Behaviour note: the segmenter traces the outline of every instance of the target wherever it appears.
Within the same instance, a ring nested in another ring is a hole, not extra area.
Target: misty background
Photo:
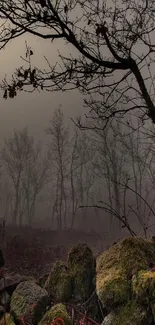
[[[103,209],[94,208],[76,209],[73,227],[91,232],[96,231],[102,233],[110,242],[130,233],[122,224],[118,217],[126,213],[128,221],[132,229],[138,234],[150,236],[154,231],[154,153],[154,140],[153,127],[148,124],[139,133],[120,125],[115,122],[113,131],[109,131],[103,134],[77,130],[79,139],[78,155],[84,158],[81,149],[84,153],[88,148],[88,163],[83,162],[84,169],[81,179],[86,184],[92,179],[88,195],[84,192],[83,200],[78,200],[77,205],[99,205]],[[49,166],[48,179],[42,187],[36,199],[34,212],[30,226],[57,229],[58,225],[58,215],[53,213],[53,206],[55,202],[55,181],[52,176],[57,176],[52,163],[54,155],[51,148],[52,136],[44,131],[50,127],[54,112],[59,108],[63,113],[63,126],[69,128],[69,146],[68,153],[73,150],[75,142],[75,127],[71,119],[76,119],[77,116],[83,116],[88,111],[83,106],[83,98],[77,89],[70,92],[40,92],[36,91],[29,93],[24,91],[19,93],[17,97],[6,101],[0,97],[1,116],[0,123],[0,143],[1,149],[6,148],[5,140],[15,137],[13,132],[27,132],[28,137],[34,136],[34,147],[39,140],[42,153],[41,160],[48,151]],[[25,56],[25,39],[34,52],[33,60],[37,66],[43,67],[45,63],[44,55],[50,60],[51,64],[57,61],[57,49],[64,54],[74,50],[62,41],[56,41],[52,44],[36,37],[29,36],[14,40],[7,45],[6,50],[0,51],[0,59],[1,79],[14,73],[14,67],[25,64],[20,56]],[[4,184],[2,180],[1,211],[1,218],[5,218],[7,223],[12,223],[12,209],[15,203],[15,193],[4,156],[2,162],[2,178],[7,174],[7,183],[11,192],[6,204],[7,195],[3,189]],[[66,193],[66,228],[71,227],[72,213],[71,207],[73,198],[71,194]],[[65,192],[69,191],[70,176],[64,180],[65,186]],[[64,228],[64,198],[63,196],[62,216],[62,228]],[[88,137],[88,144],[82,149],[83,138]],[[22,223],[29,224],[23,212]],[[135,118],[131,117],[131,123],[134,128],[136,124]],[[71,161],[69,156],[66,164],[69,171]],[[75,186],[75,192],[78,197],[78,190]],[[146,137],[146,130],[150,134]],[[19,215],[16,222],[19,223]],[[127,179],[131,179],[129,184]]]

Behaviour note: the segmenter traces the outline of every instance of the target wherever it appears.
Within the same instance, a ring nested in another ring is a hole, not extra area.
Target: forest
[[[0,203],[1,207],[1,217],[6,223],[16,226],[33,226],[40,225],[40,227],[60,230],[73,229],[79,225],[83,230],[102,232],[107,232],[114,228],[116,233],[124,230],[131,235],[142,235],[146,238],[153,234],[155,213],[154,206],[155,155],[154,128],[151,126],[140,128],[129,118],[128,123],[130,127],[114,121],[106,130],[101,128],[101,121],[99,121],[98,128],[91,130],[80,130],[73,121],[66,125],[61,107],[54,111],[52,118],[45,130],[47,138],[47,144],[43,146],[33,136],[29,135],[28,128],[15,130],[10,137],[6,138],[1,149],[0,183],[1,191]]]

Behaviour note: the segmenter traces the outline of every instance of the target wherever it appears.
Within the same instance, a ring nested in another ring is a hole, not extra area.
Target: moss
[[[129,238],[126,238],[126,239],[122,241],[119,254],[120,254],[120,263],[122,267],[128,275],[132,271],[133,267],[137,269],[137,271],[141,270],[145,270],[148,268],[150,261],[154,261],[155,257],[155,246],[153,242],[139,237],[133,237]]]
[[[45,290],[41,288],[32,281],[26,281],[19,284],[13,294],[11,298],[11,305],[10,303],[11,310],[11,314],[14,316],[15,320],[20,320],[23,315],[26,321],[27,317],[29,319],[35,323],[39,321],[41,318],[44,311],[45,311],[48,304],[48,294]]]
[[[86,245],[88,244],[83,243],[79,243],[71,249],[68,255],[68,259],[67,264],[70,268],[74,268],[81,265],[81,267],[87,266],[87,267],[92,269],[93,273],[96,269],[96,262],[95,258],[92,253],[91,249]]]
[[[109,273],[107,273],[103,278],[101,275],[99,279],[98,277],[97,286],[97,291],[99,298],[101,301],[103,306],[109,309],[109,305],[112,308],[121,304],[128,301],[130,299],[131,295],[131,287],[125,276],[118,270],[114,268],[112,269],[111,269]]]
[[[66,310],[65,306],[63,304],[59,303],[54,306],[48,311],[45,314],[41,320],[38,325],[46,325],[51,324],[52,321],[57,318],[60,317],[64,320],[65,325],[71,325],[72,323],[72,321]]]
[[[118,305],[129,300],[131,293],[131,279],[133,274],[137,274],[139,270],[145,270],[148,268],[150,261],[153,261],[155,257],[155,244],[152,242],[139,237],[129,237],[119,242],[106,251],[101,254],[97,259],[97,280],[96,284],[97,288],[97,292],[100,298],[103,305],[109,305],[109,302]]]
[[[14,319],[13,319],[12,315],[11,315],[8,313],[5,314],[5,319],[3,316],[2,319],[0,321],[0,325],[15,325]]]
[[[12,295],[11,302],[11,310],[12,314],[15,314],[17,319],[22,315],[25,314],[27,307],[27,300],[26,302],[25,297],[20,294],[16,293]],[[16,310],[14,313],[14,306],[16,306]]]
[[[121,247],[120,243],[119,243],[114,246],[113,246],[102,254],[97,260],[97,280],[96,284],[97,290],[98,295],[104,307],[109,308],[109,306],[112,308],[129,300],[131,292],[131,288],[129,282],[128,284],[127,278],[125,272],[120,265],[120,247]]]
[[[139,272],[138,272],[137,276],[134,277],[132,283],[133,292],[138,300],[142,302],[143,303],[149,303],[155,299],[155,272],[147,271],[141,271]]]
[[[142,308],[141,306],[136,303],[136,301],[131,301],[126,304],[126,305],[121,307],[116,313],[115,311],[115,315],[113,318],[113,325],[126,325],[130,324],[139,325],[150,325],[152,322],[152,318],[147,310]]]
[[[97,273],[99,273],[105,270],[105,269],[109,269],[114,267],[118,269],[118,268],[121,269],[127,276],[133,269],[137,269],[137,271],[141,270],[145,270],[148,268],[150,261],[155,261],[155,244],[151,241],[138,237],[129,237],[119,242],[106,251],[101,254],[97,259]]]
[[[70,252],[69,252],[67,264],[73,279],[73,295],[74,299],[78,302],[83,302],[87,300],[95,289],[96,287],[96,262],[95,258],[92,253],[91,249],[84,243],[80,243],[72,248]]]
[[[102,253],[102,254],[98,256],[97,260],[97,264],[96,269],[98,274],[99,273],[104,272],[104,270],[107,270],[118,267],[119,263],[120,255],[119,251],[120,252],[121,243],[117,243],[117,244],[111,247],[107,250]]]
[[[45,284],[45,288],[50,295],[53,301],[58,302],[67,302],[72,295],[72,277],[67,267],[64,262],[60,261],[57,261],[54,265],[50,274]]]

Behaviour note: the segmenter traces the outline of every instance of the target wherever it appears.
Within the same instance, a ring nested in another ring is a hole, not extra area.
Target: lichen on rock
[[[72,325],[72,321],[70,316],[68,314],[66,308],[63,304],[59,303],[59,304],[54,305],[51,309],[46,312],[43,317],[40,321],[38,325],[47,325],[51,324],[51,322],[57,318],[62,318],[65,324],[66,325]]]
[[[144,271],[148,269],[150,261],[152,261],[155,257],[155,245],[150,241],[142,238],[136,237],[129,237],[119,242],[103,253],[98,257],[97,262],[97,292],[100,299],[104,307],[111,308],[111,309],[122,304],[127,303],[131,299],[132,293],[132,285],[131,280],[133,275],[138,273],[141,269]]]
[[[96,288],[96,260],[92,253],[91,249],[84,243],[79,243],[71,249],[68,256],[67,265],[72,276],[73,280],[73,292],[72,290],[73,297],[76,302],[83,302],[87,300]]]
[[[110,271],[110,274],[107,273],[104,278],[98,281],[98,286],[97,291],[99,298],[101,301],[103,306],[108,310],[113,308],[128,301],[130,299],[131,293],[131,288],[130,284],[127,280],[126,277],[117,270],[114,269]]]
[[[125,238],[121,243],[119,253],[119,257],[120,263],[122,267],[125,271],[127,275],[131,274],[134,268],[137,272],[141,270],[147,270],[151,261],[155,262],[155,245],[151,240],[147,240],[143,238],[139,237],[128,237],[130,238]]]
[[[132,286],[133,292],[138,300],[142,303],[144,303],[148,304],[155,300],[155,272],[147,271],[139,271],[137,275],[132,279]]]
[[[96,282],[97,289],[97,293],[101,301],[103,306],[109,310],[113,309],[112,308],[129,300],[130,294],[131,293],[130,284],[128,283],[126,275],[124,271],[120,265],[120,254],[119,256],[120,248],[120,244],[115,244],[117,245],[113,246],[108,250],[103,253],[97,260],[97,284]]]
[[[49,301],[49,297],[47,291],[38,286],[37,284],[32,281],[26,281],[19,284],[13,294],[11,298],[11,302],[10,306],[11,314],[14,316],[15,320],[20,321],[24,317],[25,322],[26,322],[28,318],[28,321],[34,324],[36,324],[41,318],[45,311]]]
[[[67,267],[64,262],[60,261],[57,261],[53,266],[53,267],[49,276],[45,284],[44,288],[46,289],[50,296],[53,302],[67,302],[72,295],[72,277]]]

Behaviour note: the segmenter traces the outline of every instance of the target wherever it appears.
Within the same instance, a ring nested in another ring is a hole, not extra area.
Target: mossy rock
[[[133,269],[136,269],[137,272],[141,270],[147,270],[151,261],[155,262],[155,245],[152,241],[144,239],[140,237],[131,237],[124,239],[120,244],[119,258],[121,266],[128,276],[129,275],[131,274]]]
[[[96,282],[97,292],[102,303],[104,307],[108,306],[113,308],[115,306],[120,305],[128,302],[131,296],[131,288],[132,290],[131,282],[132,276],[137,273],[141,270],[147,270],[151,261],[154,261],[155,257],[155,244],[151,241],[138,237],[129,237],[119,242],[106,251],[101,254],[97,259],[97,277]]]
[[[151,325],[153,320],[150,311],[148,310],[144,307],[144,308],[136,303],[136,301],[130,301],[125,305],[109,314],[106,318],[105,316],[104,323],[103,321],[102,325],[146,325]]]
[[[49,294],[53,302],[67,302],[72,295],[72,276],[71,276],[67,267],[64,262],[60,261],[57,261],[54,265],[50,274],[46,282],[44,287],[47,291]]]
[[[0,325],[15,325],[14,319],[12,315],[8,313],[5,314],[5,319],[3,316],[2,319],[0,321]]]
[[[68,314],[66,308],[63,304],[59,303],[59,304],[54,305],[51,309],[46,312],[43,317],[40,321],[38,325],[47,325],[51,324],[51,322],[57,318],[62,318],[64,320],[64,324],[67,325],[72,325],[72,321],[70,316]]]
[[[68,258],[67,264],[70,272],[71,275],[72,273],[73,283],[73,299],[77,302],[83,302],[87,300],[96,288],[96,260],[92,253],[91,249],[84,243],[80,243],[73,247],[69,253]]]
[[[13,294],[11,298],[11,302],[10,307],[11,313],[14,317],[16,321],[20,321],[23,316],[25,321],[26,322],[30,322],[34,324],[36,324],[42,317],[47,307],[49,301],[49,297],[47,291],[38,286],[37,284],[32,281],[26,281],[19,284]]]
[[[132,287],[133,293],[140,302],[148,304],[155,300],[155,272],[149,271],[139,271],[138,274],[133,277],[132,282]]]
[[[111,309],[120,305],[127,302],[131,297],[131,286],[124,275],[118,270],[114,268],[113,268],[102,278],[98,278],[98,282],[97,293],[100,300],[102,304],[107,310],[111,310]]]

